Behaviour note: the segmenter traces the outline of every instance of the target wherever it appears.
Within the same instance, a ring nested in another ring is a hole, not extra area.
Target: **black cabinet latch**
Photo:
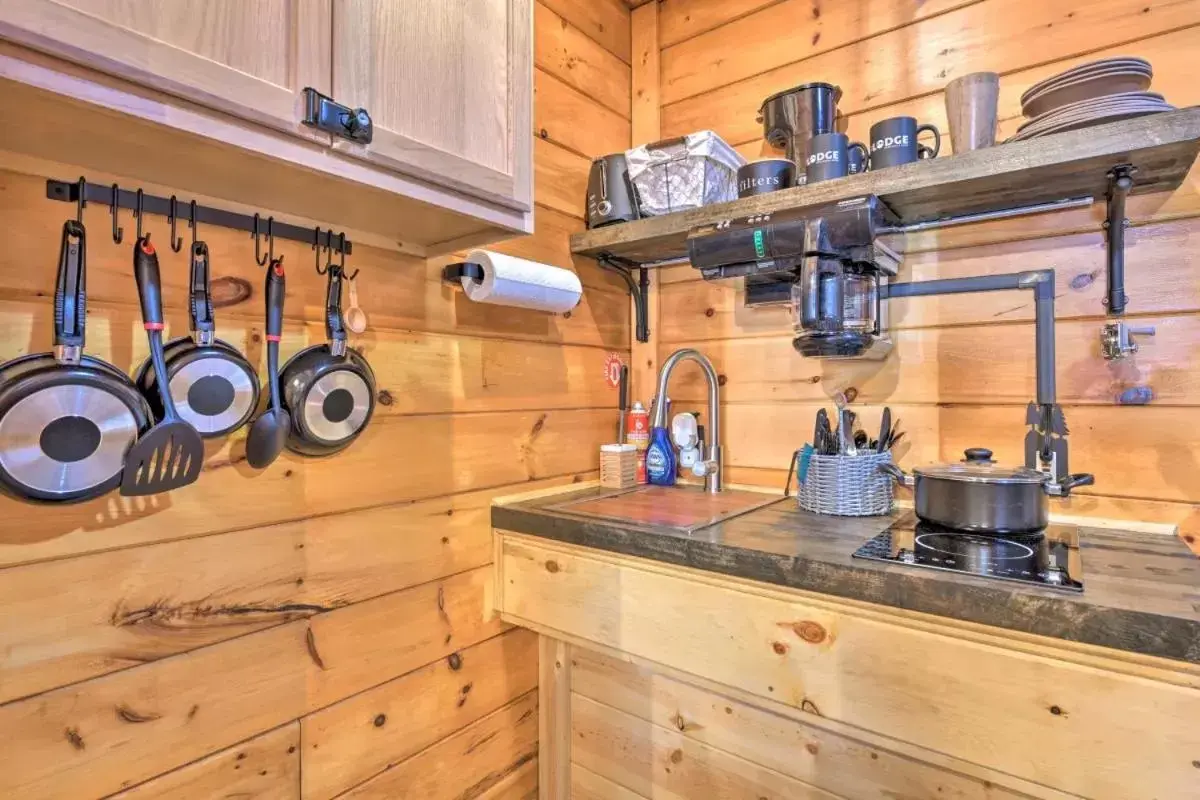
[[[373,125],[370,115],[365,108],[352,109],[339,103],[310,87],[306,87],[304,91],[305,111],[302,122],[306,125],[360,143],[366,144],[371,142],[373,137]]]

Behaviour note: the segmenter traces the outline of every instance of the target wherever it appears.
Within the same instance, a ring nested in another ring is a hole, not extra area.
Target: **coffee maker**
[[[790,304],[795,334],[793,346],[801,355],[819,358],[884,358],[893,346],[887,332],[887,309],[883,299],[889,279],[897,274],[901,257],[887,244],[898,225],[893,213],[873,195],[809,208],[724,220],[692,230],[687,239],[690,261],[706,280],[745,277],[748,306],[782,299]]]

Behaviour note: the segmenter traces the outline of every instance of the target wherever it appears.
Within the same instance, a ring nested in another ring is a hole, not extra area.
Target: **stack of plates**
[[[1079,66],[1036,84],[1021,96],[1022,111],[1029,119],[1009,141],[1019,141],[1174,109],[1160,95],[1147,91],[1153,77],[1149,62],[1139,58],[1128,57],[1102,60]]]

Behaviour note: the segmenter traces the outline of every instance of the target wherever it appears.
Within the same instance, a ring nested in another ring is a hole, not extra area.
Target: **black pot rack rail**
[[[323,248],[343,256],[353,253],[353,244],[343,233],[335,234],[317,227],[309,228],[276,221],[265,214],[248,215],[203,205],[173,196],[166,198],[145,193],[140,189],[127,189],[115,184],[97,184],[81,179],[75,181],[47,180],[46,196],[52,200],[79,204],[82,196],[83,204],[92,203],[108,206],[112,213],[113,240],[118,243],[123,242],[123,229],[119,224],[117,209],[125,209],[134,212],[140,229],[141,214],[148,213],[166,217],[171,227],[171,247],[178,253],[182,240],[175,235],[178,221],[203,224],[247,232],[255,238],[257,262],[261,265],[267,264],[268,255],[261,252],[260,237],[266,237],[269,244],[275,238],[305,243],[319,250]]]

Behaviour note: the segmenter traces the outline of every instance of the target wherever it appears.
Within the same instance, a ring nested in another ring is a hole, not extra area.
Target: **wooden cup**
[[[992,72],[979,72],[962,76],[950,82],[945,88],[945,99],[949,129],[954,153],[958,153],[990,147],[995,144],[998,114],[999,74]]]

